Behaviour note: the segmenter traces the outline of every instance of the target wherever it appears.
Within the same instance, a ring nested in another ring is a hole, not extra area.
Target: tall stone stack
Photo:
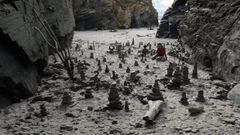
[[[189,84],[190,83],[189,74],[189,70],[187,66],[185,64],[182,68],[182,83],[185,84]]]
[[[173,63],[170,62],[169,65],[169,67],[168,67],[166,76],[168,77],[172,77],[174,69]]]
[[[193,70],[192,74],[192,78],[197,79],[198,79],[198,63],[196,62],[195,61]]]
[[[123,106],[121,101],[120,98],[116,85],[116,82],[112,83],[112,84],[110,88],[109,95],[108,99],[109,103],[107,106],[107,109],[111,110],[111,109],[115,110],[113,109],[119,110],[123,109]]]

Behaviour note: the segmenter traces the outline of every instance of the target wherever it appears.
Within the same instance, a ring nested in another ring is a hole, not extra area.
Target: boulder
[[[74,19],[72,8],[72,0],[60,0],[56,1],[48,0],[41,1],[37,0],[15,0],[13,1],[0,1],[0,37],[1,35],[0,44],[0,94],[16,102],[26,98],[32,95],[37,91],[42,72],[46,65],[47,65],[49,52],[52,52],[46,42],[43,38],[41,34],[37,29],[38,29],[46,36],[47,40],[52,40],[46,35],[48,35],[42,24],[40,20],[46,20],[53,30],[59,40],[60,43],[63,47],[70,46],[73,35]]]
[[[228,99],[232,100],[234,103],[239,104],[240,104],[240,84],[239,84],[234,87],[233,88],[230,92],[229,91],[227,98],[228,96]]]

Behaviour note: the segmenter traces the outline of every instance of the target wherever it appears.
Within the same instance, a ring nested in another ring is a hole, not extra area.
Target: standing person
[[[162,61],[163,61],[167,60],[166,49],[161,43],[158,43],[156,54],[152,59],[153,60],[157,59],[158,58]]]

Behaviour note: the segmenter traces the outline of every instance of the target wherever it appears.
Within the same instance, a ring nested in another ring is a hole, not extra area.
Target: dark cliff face
[[[193,58],[198,61],[204,66],[213,70],[217,75],[230,81],[232,80],[239,81],[240,79],[240,49],[239,45],[240,41],[240,20],[239,16],[240,12],[240,2],[237,0],[216,0],[212,1],[204,0],[188,0],[187,3],[189,9],[185,11],[180,19],[176,17],[176,18],[180,20],[178,27],[181,40],[192,49],[193,53]],[[173,14],[173,19],[175,16]],[[161,32],[161,25],[160,30]]]
[[[178,36],[178,30],[179,24],[183,17],[185,13],[188,9],[188,8],[187,4],[186,6],[187,0],[178,0],[173,3],[172,7],[168,8],[160,22],[159,28],[156,35],[157,38],[177,38]]]
[[[8,97],[15,101],[19,100],[21,98],[26,98],[30,96],[37,91],[38,85],[39,75],[47,63],[48,57],[48,53],[49,49],[47,44],[37,29],[38,29],[48,38],[47,34],[40,20],[46,20],[52,28],[57,36],[59,40],[61,45],[65,46],[71,44],[71,40],[73,35],[74,19],[72,8],[72,0],[59,0],[55,1],[51,0],[28,0],[2,1],[0,0],[0,70],[0,94]]]
[[[157,15],[158,16],[157,12],[154,8],[151,0],[75,0],[73,1],[75,20],[76,18],[76,30],[101,29],[123,28],[123,29],[127,28],[148,27],[146,26],[152,25],[156,26],[158,23]]]

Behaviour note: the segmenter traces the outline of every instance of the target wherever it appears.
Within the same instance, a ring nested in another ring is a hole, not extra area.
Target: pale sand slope
[[[110,78],[111,74],[104,74],[105,65],[109,65],[110,70],[114,70],[119,75],[121,84],[128,75],[125,68],[130,67],[132,71],[139,70],[141,78],[142,85],[136,85],[131,95],[127,96],[120,94],[122,101],[128,100],[130,104],[130,112],[116,111],[99,112],[98,109],[104,107],[108,103],[107,99],[109,90],[104,88],[95,91],[93,86],[87,87],[93,90],[94,99],[85,99],[83,94],[87,88],[82,88],[75,92],[73,91],[69,92],[72,96],[74,101],[74,105],[65,109],[60,108],[62,93],[69,90],[70,86],[82,86],[65,79],[67,76],[65,71],[59,68],[60,74],[53,77],[44,78],[43,83],[39,91],[40,96],[53,98],[52,102],[39,101],[34,103],[30,103],[32,98],[21,103],[13,105],[6,109],[1,111],[0,116],[0,134],[26,134],[67,135],[107,135],[111,134],[118,135],[169,135],[188,134],[211,135],[219,135],[224,134],[235,135],[239,134],[240,122],[239,124],[240,114],[240,110],[237,106],[233,106],[231,102],[227,101],[222,101],[208,98],[215,94],[217,90],[223,89],[215,86],[212,82],[208,80],[208,73],[199,70],[199,79],[191,79],[191,84],[181,87],[188,95],[190,104],[196,104],[194,100],[196,97],[197,91],[201,89],[205,91],[205,95],[207,99],[207,103],[203,103],[205,112],[197,116],[190,116],[186,107],[182,106],[179,102],[180,96],[182,92],[177,90],[169,90],[161,86],[167,104],[163,111],[155,121],[152,127],[145,127],[142,118],[148,107],[141,104],[135,95],[145,95],[152,91],[144,87],[149,84],[153,84],[155,79],[164,78],[168,66],[168,62],[160,62],[152,61],[150,56],[145,63],[140,62],[140,58],[136,57],[139,42],[149,43],[162,42],[160,43],[175,42],[175,40],[161,39],[155,39],[156,30],[150,31],[143,28],[142,29],[120,30],[114,33],[106,31],[93,31],[75,32],[74,41],[72,52],[74,57],[81,61],[85,60],[91,64],[87,73],[87,82],[97,69],[97,61],[89,58],[91,52],[93,52],[96,58],[102,60],[102,56],[107,57],[107,63],[102,63],[103,71],[100,72],[101,80],[105,80],[112,82]],[[124,43],[128,41],[132,42],[132,38],[135,38],[135,47],[133,47],[133,53],[127,59],[126,64],[123,64],[123,69],[118,69],[119,60],[117,55],[112,55],[106,54],[109,44],[116,41]],[[32,114],[39,113],[39,105],[44,103],[50,115],[40,119]],[[81,43],[84,54],[82,57],[80,52],[74,52],[75,43]],[[94,41],[96,46],[96,50],[88,50],[87,41],[91,43]],[[146,65],[149,65],[152,74],[143,75]],[[135,60],[139,62],[139,67],[133,66]],[[136,34],[150,36],[138,38]],[[66,117],[65,113],[70,113],[74,117]],[[50,67],[58,67],[50,61]],[[173,62],[175,58],[169,57],[169,61]],[[189,64],[190,74],[193,67]],[[76,78],[79,78],[79,74],[75,71]],[[92,107],[93,112],[87,108]],[[235,125],[229,124],[235,121]]]

